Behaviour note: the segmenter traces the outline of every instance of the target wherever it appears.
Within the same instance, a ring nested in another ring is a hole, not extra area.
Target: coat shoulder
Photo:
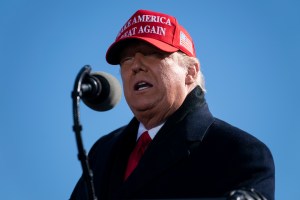
[[[107,147],[107,145],[111,146],[117,139],[124,130],[126,127],[127,126],[123,126],[101,137],[94,143],[89,152],[89,157],[92,158],[93,158],[96,153],[99,152],[99,148]]]
[[[253,135],[237,127],[217,118],[216,117],[213,123],[208,131],[209,131],[207,135],[208,138],[212,137],[213,139],[217,141],[221,141],[221,140],[228,143],[232,143],[242,145],[251,145],[267,147],[263,142]]]
[[[269,148],[266,144],[256,137],[251,134],[232,125],[219,119],[215,119],[213,124],[212,124],[207,132],[203,141],[203,146],[218,155],[230,155],[230,160],[234,162],[240,163],[242,162],[246,163],[255,162],[261,162],[267,164],[270,169],[274,170],[274,163],[272,154]]]
[[[230,174],[231,180],[235,180],[235,188],[254,188],[268,198],[266,199],[274,199],[274,195],[275,169],[273,157],[271,152],[267,145],[257,138],[249,133],[219,119],[215,119],[213,124],[210,127],[203,141],[203,148],[210,153],[207,160],[212,161],[217,166],[222,166],[225,174]]]

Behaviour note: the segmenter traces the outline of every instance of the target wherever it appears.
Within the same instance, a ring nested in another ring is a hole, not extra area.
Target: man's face
[[[120,62],[124,93],[127,102],[133,112],[139,121],[140,120],[147,128],[147,123],[149,128],[158,125],[166,120],[166,118],[176,111],[180,107],[188,93],[188,89],[185,82],[187,71],[184,67],[179,65],[178,57],[176,53],[169,53],[163,52],[155,47],[144,42],[138,42],[127,46],[122,50]]]

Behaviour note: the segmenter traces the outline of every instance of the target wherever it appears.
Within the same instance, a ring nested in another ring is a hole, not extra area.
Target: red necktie
[[[127,168],[125,173],[124,180],[128,179],[127,178],[132,172],[136,167],[137,166],[139,161],[146,149],[149,144],[152,140],[148,133],[148,131],[145,131],[140,137],[138,140],[136,145],[129,157],[127,165]]]

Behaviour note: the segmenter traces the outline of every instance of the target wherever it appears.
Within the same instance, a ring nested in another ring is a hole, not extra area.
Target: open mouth
[[[143,82],[139,82],[135,84],[134,89],[136,91],[140,91],[153,87],[153,85],[147,82],[141,81]]]

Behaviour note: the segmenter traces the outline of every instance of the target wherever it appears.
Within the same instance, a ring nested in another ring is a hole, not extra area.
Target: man
[[[174,17],[161,13],[145,10],[139,10],[129,19],[121,29],[115,41],[108,50],[106,56],[107,62],[114,65],[120,65],[124,92],[126,100],[134,115],[129,124],[114,131],[100,138],[94,145],[89,154],[90,166],[94,174],[94,183],[96,196],[100,199],[148,199],[224,197],[235,199],[263,199],[274,200],[274,164],[272,156],[268,148],[259,140],[247,133],[223,121],[213,117],[204,98],[205,86],[199,63],[195,53],[194,44],[188,32],[180,25]],[[82,177],[77,184],[71,196],[71,200],[87,199],[87,190]],[[134,156],[140,143],[144,143],[142,150],[143,154],[139,161]]]

